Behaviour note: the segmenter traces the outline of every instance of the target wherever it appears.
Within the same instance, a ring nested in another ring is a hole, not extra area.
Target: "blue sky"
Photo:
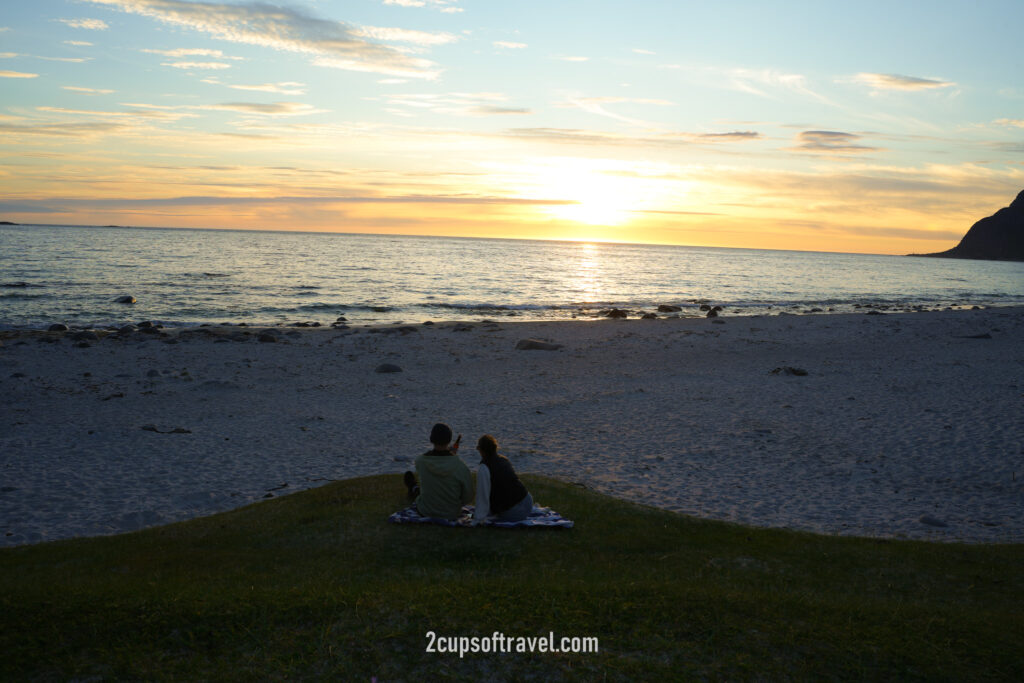
[[[973,221],[1009,203],[1024,186],[1024,51],[1020,47],[1024,2],[1010,2],[555,2],[479,0],[330,0],[272,3],[171,0],[44,0],[5,4],[0,13],[0,178],[0,215],[17,221],[322,230],[610,240],[894,253],[948,249]]]

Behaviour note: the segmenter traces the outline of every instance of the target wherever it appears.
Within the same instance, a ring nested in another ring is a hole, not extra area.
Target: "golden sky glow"
[[[1024,19],[1020,2],[992,2],[929,16],[891,3],[865,2],[854,16],[827,3],[811,17],[796,3],[731,3],[727,9],[684,3],[485,2],[469,0],[322,2],[288,5],[178,0],[46,0],[7,8],[0,27],[0,182],[0,219],[27,222],[332,231],[567,239],[883,253],[929,252],[950,248],[974,221],[1009,203],[1024,184],[1024,86],[1020,80],[1017,27]],[[945,38],[954,28],[962,38],[954,56]],[[828,28],[827,49],[814,37]]]

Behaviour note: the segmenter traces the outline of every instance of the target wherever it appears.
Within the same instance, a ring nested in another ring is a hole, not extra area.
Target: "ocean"
[[[638,315],[668,304],[683,308],[679,315],[702,315],[700,304],[721,305],[724,315],[849,312],[872,306],[893,309],[1024,305],[1024,263],[810,252],[571,242],[323,233],[26,225],[0,227],[0,329],[41,329],[58,322],[79,327],[99,327],[144,321],[179,326],[209,323],[292,324],[299,322],[329,324],[342,316],[354,324],[493,319],[543,320],[596,319],[613,307]],[[116,303],[120,296],[135,296],[135,304]]]

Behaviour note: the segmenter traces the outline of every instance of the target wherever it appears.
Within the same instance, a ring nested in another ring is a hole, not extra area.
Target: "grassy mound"
[[[388,514],[406,504],[400,478],[388,475],[345,481],[214,516],[124,535],[52,543],[0,550],[0,677],[7,679],[160,679],[491,680],[758,678],[1024,679],[1020,634],[1024,633],[1024,545],[970,546],[830,537],[704,521],[626,503],[550,479],[523,477],[536,499],[577,521],[573,530],[458,529],[385,523]],[[430,631],[442,637],[506,635],[513,650],[537,636],[598,637],[598,653],[426,653]]]

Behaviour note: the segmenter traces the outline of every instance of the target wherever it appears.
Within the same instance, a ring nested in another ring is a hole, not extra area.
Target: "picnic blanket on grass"
[[[560,514],[548,507],[534,505],[533,509],[529,516],[524,520],[512,522],[489,519],[482,526],[488,526],[502,528],[533,527],[562,528],[571,528],[575,525],[572,520],[565,519]],[[420,516],[414,505],[389,515],[388,521],[394,523],[427,523],[445,526],[472,526],[472,515],[474,511],[474,505],[463,506],[461,516],[455,520]]]

